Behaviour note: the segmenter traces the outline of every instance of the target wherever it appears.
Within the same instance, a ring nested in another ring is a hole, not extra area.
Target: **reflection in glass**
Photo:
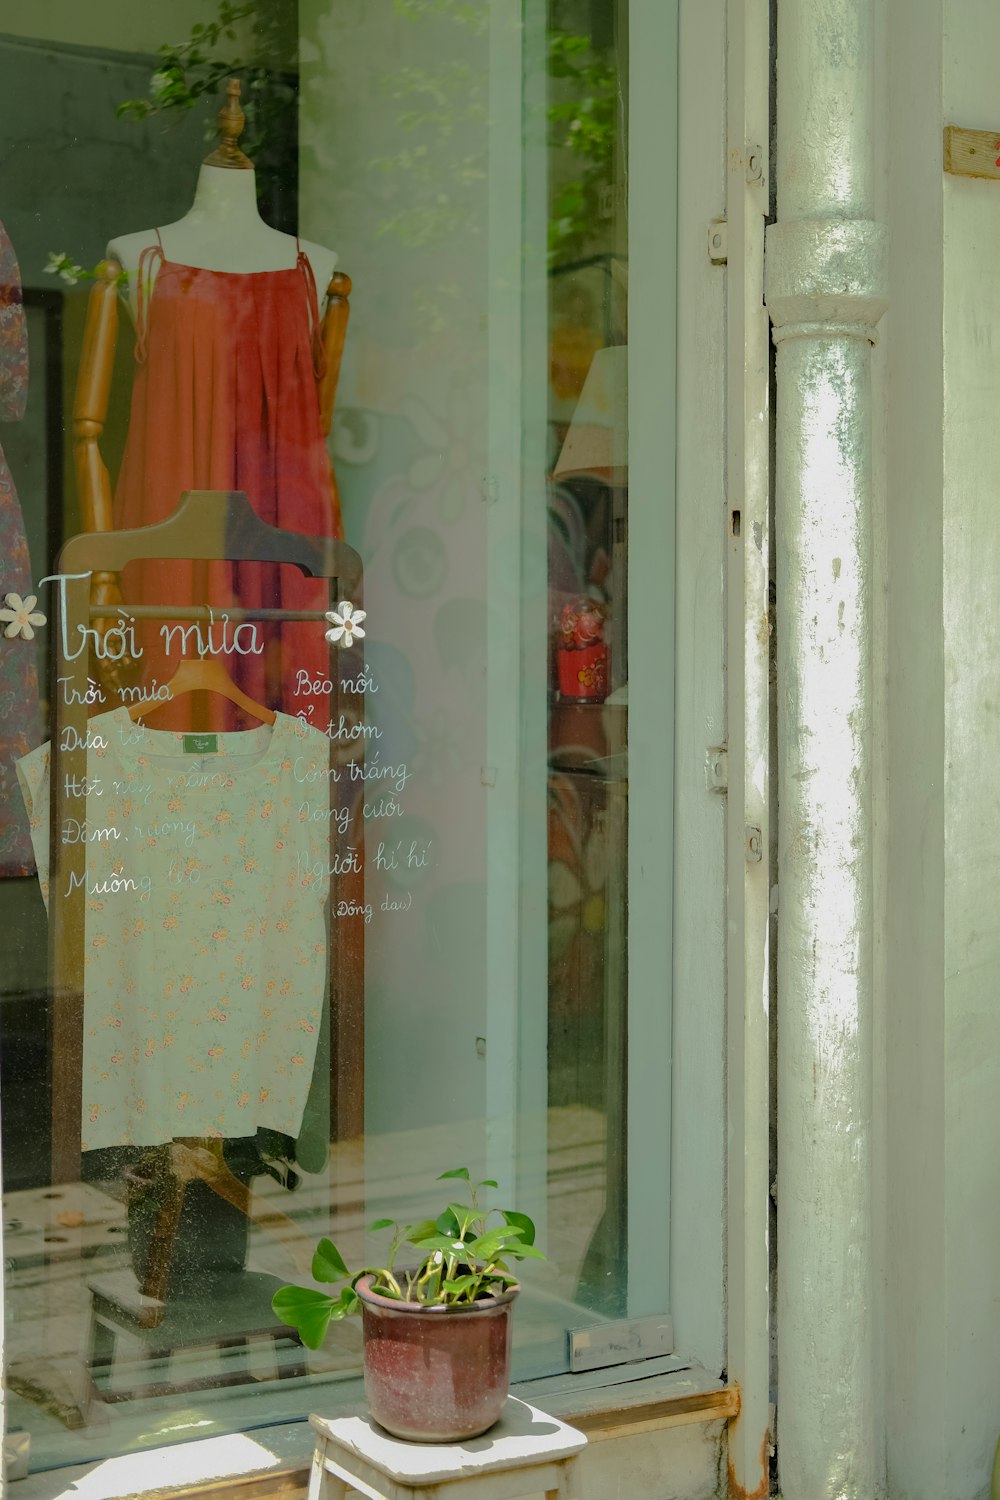
[[[527,1273],[516,1324],[518,1371],[528,1377],[566,1368],[566,1329],[624,1315],[628,776],[626,305],[627,4],[555,0],[522,31],[491,7],[374,0],[364,6],[301,0],[297,35],[276,37],[274,7],[262,2],[234,46],[272,45],[282,67],[241,69],[258,171],[202,160],[220,98],[219,78],[172,115],[163,91],[115,119],[116,105],[146,97],[149,69],[97,26],[98,67],[66,36],[0,41],[0,68],[31,85],[24,134],[53,180],[12,173],[4,206],[32,307],[30,442],[9,445],[23,505],[28,564],[6,586],[38,597],[49,623],[37,642],[0,642],[29,652],[35,684],[3,711],[23,737],[2,786],[5,813],[20,819],[29,862],[0,871],[4,1211],[10,1423],[31,1433],[33,1468],[295,1417],[322,1403],[316,1387],[358,1377],[358,1328],[341,1323],[319,1352],[301,1349],[269,1309],[273,1286],[307,1276],[312,1245],[327,1232],[360,1265],[371,1219],[421,1217],[433,1176],[460,1163],[491,1177],[537,1218],[548,1259]],[[162,548],[58,562],[64,542],[157,523],[180,527]],[[58,74],[68,111],[54,152],[45,69]],[[125,277],[98,270],[110,237]]]

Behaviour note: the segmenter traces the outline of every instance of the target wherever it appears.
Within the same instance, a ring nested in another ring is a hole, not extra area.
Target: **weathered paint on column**
[[[870,1500],[879,1492],[881,1472],[873,1424],[871,1129],[872,1001],[871,659],[870,621],[871,441],[870,351],[885,304],[886,241],[882,227],[872,222],[872,0],[778,0],[778,220],[766,237],[765,288],[777,351],[776,499],[779,839],[778,998],[778,1466],[783,1500]]]

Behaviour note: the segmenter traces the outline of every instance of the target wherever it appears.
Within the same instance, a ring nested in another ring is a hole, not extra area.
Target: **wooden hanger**
[[[134,721],[188,693],[199,691],[213,692],[229,700],[244,712],[266,724],[273,725],[277,716],[274,711],[250,698],[238,687],[216,656],[196,659],[186,658],[181,660],[175,673],[166,685],[170,698],[160,698],[154,702],[137,702],[127,709],[128,715]]]
[[[220,491],[185,491],[176,511],[164,520],[147,526],[121,531],[96,531],[77,534],[65,543],[59,555],[59,567],[69,575],[88,570],[118,572],[130,561],[145,559],[174,559],[282,562],[292,564],[309,577],[337,578],[342,597],[358,598],[363,571],[359,554],[342,541],[278,529],[261,520],[254,512],[245,493]]]

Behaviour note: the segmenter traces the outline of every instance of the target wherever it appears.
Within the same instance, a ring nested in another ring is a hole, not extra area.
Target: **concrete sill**
[[[291,1500],[305,1495],[314,1434],[307,1421],[302,1421],[236,1434],[181,1443],[93,1463],[47,1471],[9,1484],[9,1500],[186,1500],[186,1496],[207,1500]],[[729,1421],[739,1411],[739,1393],[696,1366],[609,1386],[574,1387],[576,1377],[563,1375],[516,1384],[514,1394],[581,1429],[594,1442],[695,1422]],[[360,1380],[337,1386],[336,1415],[364,1409]],[[330,1407],[330,1388],[317,1393],[318,1403]]]

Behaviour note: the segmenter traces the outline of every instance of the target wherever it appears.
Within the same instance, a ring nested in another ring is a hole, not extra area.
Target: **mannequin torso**
[[[251,170],[201,165],[194,201],[190,210],[178,220],[158,228],[166,260],[211,271],[247,274],[295,268],[299,246],[307,254],[321,299],[336,267],[336,252],[275,230],[262,221],[256,204],[255,173]],[[110,240],[107,252],[128,273],[128,304],[134,321],[137,314],[139,264],[143,251],[157,244],[157,230],[153,228]],[[150,290],[159,262],[155,257],[150,270]]]

